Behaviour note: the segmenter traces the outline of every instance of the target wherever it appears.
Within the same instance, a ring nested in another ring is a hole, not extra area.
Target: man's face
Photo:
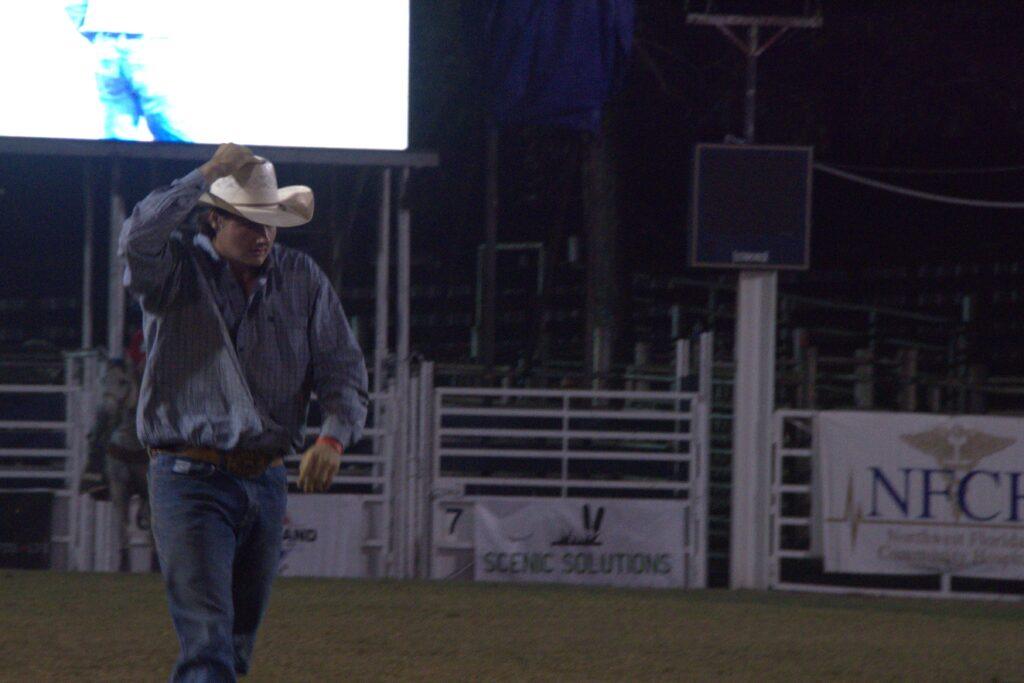
[[[215,212],[211,219],[216,233],[213,242],[214,249],[227,261],[237,264],[257,268],[263,265],[269,254],[276,237],[277,228],[256,223],[245,218],[224,212]]]

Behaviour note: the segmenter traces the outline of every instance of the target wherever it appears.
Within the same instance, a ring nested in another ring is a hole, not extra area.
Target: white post
[[[125,313],[125,290],[122,284],[124,265],[118,254],[119,239],[125,218],[125,206],[120,186],[121,182],[120,160],[114,158],[112,164],[110,198],[110,227],[108,269],[108,316],[107,345],[109,358],[122,358],[123,348]]]
[[[698,357],[698,416],[697,423],[693,428],[698,437],[699,450],[695,455],[698,465],[694,474],[692,512],[696,521],[693,541],[695,564],[693,575],[693,588],[707,588],[708,539],[710,495],[709,485],[711,458],[711,443],[710,422],[712,410],[713,390],[713,362],[714,336],[713,332],[704,332],[699,336]]]
[[[410,327],[411,218],[406,195],[408,188],[409,168],[402,168],[399,180],[399,199],[397,229],[397,318],[396,332],[397,356],[396,361],[399,420],[398,439],[394,453],[400,460],[396,464],[400,484],[395,492],[398,497],[399,513],[396,517],[401,525],[396,553],[397,578],[408,578],[408,546],[406,542],[409,522],[409,471],[411,467],[408,456],[410,448],[410,426],[414,418],[410,398],[410,353],[409,349]]]
[[[682,379],[691,375],[690,364],[690,342],[686,339],[677,339],[674,346],[674,378],[675,376],[674,391],[682,391]]]
[[[394,525],[393,500],[394,479],[393,475],[395,439],[394,428],[397,424],[395,412],[395,398],[392,384],[385,377],[384,364],[388,351],[391,203],[391,169],[385,168],[381,175],[381,192],[378,221],[378,236],[375,293],[375,341],[373,365],[373,391],[376,397],[373,406],[373,424],[378,430],[382,430],[382,436],[373,438],[373,453],[383,459],[383,464],[377,466],[379,474],[386,483],[386,493],[382,509],[384,529],[382,535],[383,543],[378,569],[383,576],[391,576]]]
[[[374,453],[382,459],[381,476],[385,486],[381,513],[383,526],[381,533],[382,540],[380,576],[392,579],[395,560],[394,553],[396,528],[394,491],[396,474],[395,469],[398,459],[395,455],[398,440],[397,436],[400,428],[397,418],[399,397],[397,395],[393,378],[388,378],[378,400],[379,413],[382,421],[377,423],[382,430],[381,437],[374,446]]]
[[[699,338],[698,357],[698,391],[702,402],[707,405],[709,416],[711,411],[713,374],[713,359],[714,332],[702,332]]]
[[[771,421],[774,404],[774,373],[777,288],[777,273],[773,271],[743,271],[739,278],[735,351],[736,355],[736,371],[734,389],[730,571],[730,584],[732,588],[764,589],[768,587],[769,520]]]
[[[391,169],[384,169],[382,173],[382,183],[378,222],[378,246],[377,253],[375,299],[376,308],[375,317],[375,341],[373,367],[373,391],[379,399],[374,402],[373,417],[375,426],[380,427],[383,414],[382,405],[384,391],[387,384],[384,374],[384,363],[388,350],[389,284],[390,277],[391,173]],[[375,438],[373,449],[375,454],[382,455],[381,439]]]
[[[66,432],[65,446],[69,451],[69,456],[66,461],[68,487],[67,496],[68,501],[67,544],[67,569],[73,571],[81,569],[81,561],[79,541],[80,537],[78,525],[80,517],[81,499],[79,492],[83,446],[79,438],[83,393],[74,380],[74,361],[72,356],[65,354],[64,359],[65,419],[69,426]]]
[[[374,393],[381,393],[386,385],[383,374],[383,363],[388,350],[388,331],[390,263],[390,241],[391,211],[390,207],[391,189],[391,169],[384,169],[383,173],[378,225],[378,242],[376,272],[376,301],[375,330],[374,373]],[[379,412],[374,414],[379,418]]]
[[[92,173],[91,160],[87,159],[83,163],[84,234],[83,251],[81,349],[90,349],[93,344],[92,299],[92,277],[93,245],[95,229],[95,214],[92,190]]]
[[[406,366],[406,383],[408,379],[408,370],[410,327],[411,216],[405,195],[408,190],[409,169],[405,168],[401,170],[399,192],[400,202],[398,210],[397,259],[397,351],[399,367]]]
[[[413,578],[430,579],[429,556],[431,551],[432,519],[431,493],[433,481],[433,421],[432,417],[433,399],[433,362],[422,362],[420,366],[419,396],[417,398],[420,407],[417,436],[415,505],[418,511],[418,524],[415,535],[416,543],[414,550],[416,570]]]
[[[416,430],[420,420],[419,409],[420,378],[410,371],[407,386],[407,395],[404,401],[405,419],[403,434],[405,449],[401,456],[403,460],[403,481],[400,493],[402,497],[403,517],[402,554],[403,560],[401,578],[415,578],[415,544],[417,524],[416,490],[417,448]]]

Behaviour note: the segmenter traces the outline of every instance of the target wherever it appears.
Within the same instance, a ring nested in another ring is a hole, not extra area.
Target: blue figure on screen
[[[77,0],[66,4],[67,12],[83,37],[93,44],[97,58],[96,79],[100,101],[104,110],[104,137],[118,140],[187,142],[190,138],[182,132],[173,120],[171,103],[167,95],[170,78],[168,68],[173,64],[166,39],[153,24],[158,20],[151,3],[140,0]]]

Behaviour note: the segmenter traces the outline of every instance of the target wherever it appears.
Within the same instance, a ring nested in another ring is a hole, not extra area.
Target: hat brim
[[[278,189],[278,202],[273,204],[233,204],[208,192],[199,197],[199,204],[221,209],[260,224],[283,228],[296,227],[307,223],[312,219],[314,206],[312,190],[308,187],[295,185]]]

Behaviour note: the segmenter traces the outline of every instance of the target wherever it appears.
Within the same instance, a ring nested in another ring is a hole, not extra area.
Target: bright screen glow
[[[398,150],[407,148],[408,103],[409,0],[71,0],[0,0],[4,38],[0,43],[0,92],[6,93],[0,112],[0,136],[21,137],[218,143],[226,141],[266,146]]]

